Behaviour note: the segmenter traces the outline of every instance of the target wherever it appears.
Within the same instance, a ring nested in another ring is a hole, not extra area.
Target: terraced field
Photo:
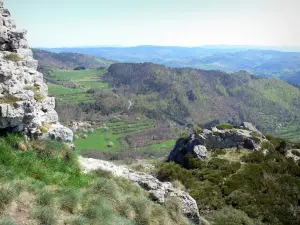
[[[155,122],[148,120],[150,121],[135,121],[131,122],[121,121],[115,121],[104,124],[102,126],[93,128],[91,129],[95,129],[95,132],[90,132],[91,128],[86,130],[85,132],[79,131],[74,134],[79,137],[75,142],[76,147],[79,152],[94,150],[101,151],[105,152],[116,151],[120,150],[126,143],[122,143],[121,138],[129,134],[136,133],[148,129],[155,127]]]
[[[54,83],[58,83],[61,85],[50,83],[48,83],[49,89],[49,95],[56,97],[58,102],[73,104],[77,104],[81,102],[88,103],[95,102],[95,98],[93,94],[86,92],[90,89],[109,89],[108,84],[101,82],[101,76],[107,71],[104,69],[102,70],[80,70],[76,71],[70,70],[64,70],[56,71],[51,75],[51,79]],[[73,84],[75,88],[70,88]]]

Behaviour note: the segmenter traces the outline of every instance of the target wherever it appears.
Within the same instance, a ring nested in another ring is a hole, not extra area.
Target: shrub
[[[36,209],[33,214],[33,218],[39,221],[40,224],[47,225],[53,225],[57,223],[57,220],[56,213],[53,208],[54,207],[47,206],[43,206]]]
[[[4,57],[5,60],[10,61],[17,62],[21,60],[21,58],[17,55],[19,54],[13,53],[6,55]]]
[[[223,123],[224,124],[220,124],[215,127],[220,130],[233,129],[234,128],[231,124]]]
[[[219,211],[214,212],[212,215],[210,220],[212,221],[214,225],[253,225],[255,224],[253,220],[250,218],[249,218],[247,214],[242,211],[229,207],[225,207]]]
[[[267,149],[268,150],[272,150],[270,151],[275,150],[273,144],[272,143],[267,141],[263,141],[261,144],[261,149],[263,150]]]

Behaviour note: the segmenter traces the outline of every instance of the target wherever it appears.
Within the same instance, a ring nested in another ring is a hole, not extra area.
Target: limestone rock
[[[71,142],[73,138],[73,133],[68,129],[59,124],[58,120],[58,116],[55,110],[55,99],[48,97],[48,87],[43,81],[43,75],[37,71],[37,61],[32,58],[32,52],[28,45],[26,38],[26,30],[18,29],[8,10],[3,8],[3,0],[0,0],[0,87],[0,131],[18,131],[29,137],[35,138],[41,136],[42,133],[40,129],[44,124],[53,125],[48,134],[42,134],[43,138],[47,137],[65,141]]]
[[[110,162],[105,161],[96,159],[87,158],[79,157],[79,161],[85,173],[95,170],[99,169],[110,172],[115,176],[122,177],[140,185],[144,189],[149,192],[150,196],[155,201],[159,203],[163,203],[168,196],[175,197],[179,198],[181,202],[181,209],[183,214],[187,216],[193,224],[199,224],[202,219],[199,214],[199,211],[195,200],[186,192],[179,190],[174,187],[172,183],[168,182],[161,182],[156,178],[151,175],[144,173],[135,171],[127,168],[123,166],[116,165]]]
[[[292,158],[295,162],[296,161],[300,160],[300,149],[290,149],[292,150],[288,150],[286,153],[286,157],[288,158]]]
[[[188,139],[184,138],[179,139],[176,144],[174,148],[170,153],[167,161],[173,161],[181,165],[185,166],[185,156],[188,154],[192,155],[194,158],[205,159],[207,153],[207,149],[215,149],[238,148],[244,148],[250,150],[260,150],[260,145],[258,144],[263,141],[267,141],[265,137],[251,124],[247,123],[243,123],[245,127],[244,129],[235,128],[231,129],[223,130],[218,130],[215,126],[212,130],[204,129],[202,134],[192,134]]]

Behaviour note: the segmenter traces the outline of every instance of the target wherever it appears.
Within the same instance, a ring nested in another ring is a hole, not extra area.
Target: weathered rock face
[[[53,138],[65,141],[72,141],[73,137],[72,131],[58,123],[58,116],[55,110],[55,99],[48,97],[48,87],[43,81],[43,75],[37,71],[37,61],[32,58],[32,52],[28,45],[27,41],[25,37],[27,31],[17,29],[15,22],[11,17],[9,11],[3,8],[3,0],[0,0],[0,131],[13,131],[22,132],[29,137],[35,137],[39,136],[43,133],[43,138]]]
[[[243,148],[251,150],[257,150],[261,149],[259,144],[263,141],[266,141],[266,139],[255,127],[255,126],[249,123],[243,123],[240,127],[232,129],[223,130],[219,130],[215,127],[210,130],[204,129],[201,134],[191,134],[189,138],[182,138],[178,140],[174,148],[171,152],[168,158],[168,161],[173,161],[179,164],[184,165],[185,159],[185,155],[190,154],[195,158],[203,159],[206,157],[207,149],[212,149],[239,148]]]
[[[83,168],[83,172],[88,172],[99,169],[110,172],[115,176],[122,177],[127,179],[139,185],[144,189],[148,191],[153,200],[159,203],[163,203],[168,196],[174,197],[178,197],[181,202],[181,207],[182,213],[188,217],[193,223],[198,224],[203,224],[202,219],[199,214],[199,211],[195,200],[186,192],[177,189],[169,182],[161,182],[156,178],[148,174],[132,170],[125,167],[113,164],[113,163],[101,160],[88,158],[84,158],[80,157],[79,161]]]

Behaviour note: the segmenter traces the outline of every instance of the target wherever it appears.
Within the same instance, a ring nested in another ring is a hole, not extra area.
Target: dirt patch
[[[21,225],[28,224],[30,219],[30,217],[31,209],[34,204],[34,200],[35,198],[33,194],[27,192],[23,192],[18,198],[18,200],[12,203],[6,210],[3,215],[11,217],[15,222],[16,224]]]

